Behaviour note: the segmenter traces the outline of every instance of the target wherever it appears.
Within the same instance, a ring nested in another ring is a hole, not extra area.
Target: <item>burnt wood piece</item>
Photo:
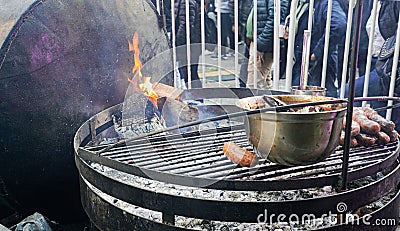
[[[161,83],[156,83],[152,85],[153,89],[157,94],[160,97],[165,97],[178,100],[180,99],[180,96],[184,90],[177,88]]]
[[[164,97],[157,99],[157,106],[167,127],[169,127],[190,122],[195,121],[199,119],[199,112],[197,108],[186,104],[180,101],[171,98]],[[180,132],[193,129],[190,127],[188,128],[184,128],[179,130]]]

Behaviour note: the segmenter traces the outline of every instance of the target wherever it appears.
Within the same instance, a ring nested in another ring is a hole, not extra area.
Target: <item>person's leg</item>
[[[342,77],[343,66],[344,52],[344,45],[339,45],[338,48],[338,66],[337,77],[338,85],[339,89],[341,87]],[[347,83],[347,80],[346,81]]]
[[[245,44],[244,46],[244,56],[242,64],[241,62],[240,73],[240,87],[246,87],[246,83],[248,78],[248,71],[249,57],[249,50],[247,46]]]
[[[380,78],[375,69],[370,74],[370,78],[368,88],[368,96],[378,96],[382,94],[382,87],[380,83]],[[354,93],[355,97],[362,97],[364,88],[365,76],[360,76],[362,77],[357,78],[355,82],[355,88]],[[346,84],[345,91],[345,96],[347,99],[348,95],[348,92],[349,84]],[[355,103],[355,106],[359,106],[362,104],[360,103]]]
[[[326,82],[325,86],[327,90],[326,92],[326,96],[331,97],[337,97],[338,91],[338,89],[335,84],[336,76],[336,74],[331,72],[326,74]]]
[[[229,31],[231,31],[231,25],[228,25],[230,20],[229,15],[230,14],[225,13],[221,13],[221,47],[222,45],[221,52],[221,56],[227,55],[226,54],[226,48],[228,45],[228,39]]]
[[[246,86],[248,88],[255,88],[254,83],[254,64],[255,60],[254,53],[254,43],[252,42],[250,43],[249,52],[249,59],[247,67],[247,73],[248,71]]]
[[[202,88],[202,84],[198,74],[198,64],[196,61],[196,63],[191,65],[191,87],[194,88]]]
[[[259,70],[262,76],[262,80],[265,86],[263,87],[266,89],[272,89],[273,86],[272,81],[271,75],[271,71],[273,60],[273,53],[264,53],[263,57],[263,61]]]
[[[233,51],[235,50],[235,34],[232,30],[233,23],[231,18],[230,18],[229,14],[227,14],[229,27],[230,28],[228,32],[229,44],[230,49]],[[238,36],[239,37],[240,37],[239,33]]]
[[[185,66],[181,66],[179,69],[179,72],[181,76],[181,79],[183,79],[186,85],[187,88],[188,86],[188,69],[186,65]]]

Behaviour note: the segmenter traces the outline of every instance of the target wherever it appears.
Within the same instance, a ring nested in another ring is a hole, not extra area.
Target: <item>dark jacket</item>
[[[274,0],[257,0],[257,50],[261,52],[266,52],[271,53],[273,50],[273,44],[274,22]],[[289,12],[289,0],[280,0],[281,11],[280,20],[282,24],[285,20],[285,19]]]
[[[386,39],[396,34],[398,19],[400,8],[400,2],[396,1],[381,1],[381,7],[378,20],[380,33],[384,39]]]
[[[328,0],[316,0],[314,4],[314,15],[311,39],[310,55],[313,54],[316,56],[316,61],[310,61],[309,73],[310,75],[308,81],[309,85],[321,85],[322,66],[324,50],[327,9],[328,9]],[[337,58],[337,46],[342,37],[345,36],[347,23],[346,20],[346,15],[340,6],[339,2],[337,0],[333,0],[332,5],[332,14],[330,31],[329,50],[327,63],[328,63],[326,75],[326,86],[328,95],[336,96],[336,88],[334,83],[337,75],[337,67],[338,63]],[[298,24],[298,32],[295,38],[295,44],[294,53],[296,61],[293,70],[293,85],[298,85],[300,75],[301,59],[303,47],[302,47],[304,31],[308,28],[308,7],[306,11],[300,18]]]
[[[381,34],[385,40],[392,36],[396,36],[399,17],[400,6],[400,2],[396,1],[381,1],[381,7],[379,16],[378,21]],[[387,89],[389,89],[389,80],[391,76],[393,59],[393,55],[386,60],[382,60],[378,59],[377,66],[377,72],[382,78],[386,80],[383,86]],[[395,83],[395,93],[394,91],[395,96],[400,96],[400,58],[398,62],[397,73],[397,77]],[[384,64],[383,66],[380,64]]]
[[[186,45],[186,0],[177,0],[175,3],[175,20],[176,46]],[[190,43],[201,43],[201,9],[199,1],[195,0],[189,0],[189,12],[190,34]]]
[[[252,6],[252,0],[238,0],[238,22],[240,26],[245,27],[249,13],[250,13]],[[230,17],[233,23],[234,23],[234,2],[237,0],[230,0],[229,3],[230,13]]]

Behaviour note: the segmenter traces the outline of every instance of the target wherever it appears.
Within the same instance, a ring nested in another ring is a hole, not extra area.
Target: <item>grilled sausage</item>
[[[373,136],[366,134],[361,133],[355,137],[357,139],[358,143],[359,144],[363,146],[368,147],[372,146],[376,142],[377,138]]]
[[[388,133],[386,134],[388,134],[390,138],[390,142],[392,142],[397,141],[397,140],[399,136],[398,132],[395,130],[392,131]]]
[[[223,147],[223,151],[225,155],[226,156],[234,163],[244,167],[248,167],[257,165],[259,160],[257,156],[252,152],[244,149],[232,142],[226,142]]]
[[[356,121],[352,120],[351,127],[351,137],[353,137],[359,134],[360,134],[360,129],[361,129],[359,124]],[[346,124],[346,118],[344,118],[343,121],[343,128],[345,128]]]
[[[380,132],[375,136],[378,138],[376,142],[377,142],[377,144],[385,145],[386,144],[390,142],[390,138],[389,135],[384,132]]]
[[[395,129],[395,125],[393,121],[387,120],[383,117],[376,113],[377,114],[371,114],[368,116],[367,114],[367,118],[376,122],[380,125],[382,130],[387,133],[393,131]]]
[[[358,144],[357,140],[356,138],[352,136],[350,139],[350,147],[352,148],[357,146]],[[339,140],[339,144],[342,146],[344,146],[345,137],[345,133],[342,129],[341,135]]]
[[[363,108],[364,113],[367,117],[367,118],[376,122],[381,126],[381,130],[382,130],[387,133],[388,133],[394,130],[395,129],[395,125],[393,121],[387,120],[376,112],[374,109],[367,107]]]
[[[358,108],[354,108],[353,119],[355,121],[360,125],[361,131],[363,133],[374,135],[380,132],[380,126],[378,123],[367,118],[367,116],[365,115],[363,110]]]
[[[375,114],[377,114],[377,112],[373,109],[369,107],[364,107],[362,108],[361,108],[366,116],[369,117]]]

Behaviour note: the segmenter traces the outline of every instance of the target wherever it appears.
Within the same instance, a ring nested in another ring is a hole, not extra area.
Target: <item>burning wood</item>
[[[129,51],[134,51],[134,65],[132,69],[132,73],[134,77],[127,80],[132,83],[136,91],[142,91],[145,96],[147,96],[154,106],[158,107],[158,98],[165,97],[178,100],[183,90],[170,86],[160,83],[154,83],[156,84],[151,83],[151,77],[144,77],[141,71],[142,67],[142,64],[140,60],[140,52],[138,44],[138,34],[135,32],[132,42],[128,41],[129,43]],[[170,104],[181,105],[177,107],[185,108],[183,107],[185,106],[176,102],[170,101]]]
[[[153,91],[160,97],[165,97],[173,99],[179,100],[181,93],[182,95],[183,90],[164,84],[160,83],[156,83],[152,85]]]
[[[135,31],[132,42],[128,41],[129,45],[129,51],[134,51],[134,65],[132,69],[132,73],[134,77],[130,79],[128,77],[128,81],[132,83],[136,91],[142,91],[145,96],[146,96],[155,104],[158,97],[157,93],[153,91],[152,85],[151,80],[150,82],[151,77],[147,77],[143,78],[142,71],[141,73],[142,64],[139,57],[140,56],[140,52],[138,44],[138,35]]]
[[[167,97],[162,97],[157,99],[157,107],[162,114],[162,116],[165,121],[167,126],[174,126],[174,125],[186,123],[198,120],[199,118],[199,114],[198,109],[192,106],[187,105],[187,104],[177,100]]]

